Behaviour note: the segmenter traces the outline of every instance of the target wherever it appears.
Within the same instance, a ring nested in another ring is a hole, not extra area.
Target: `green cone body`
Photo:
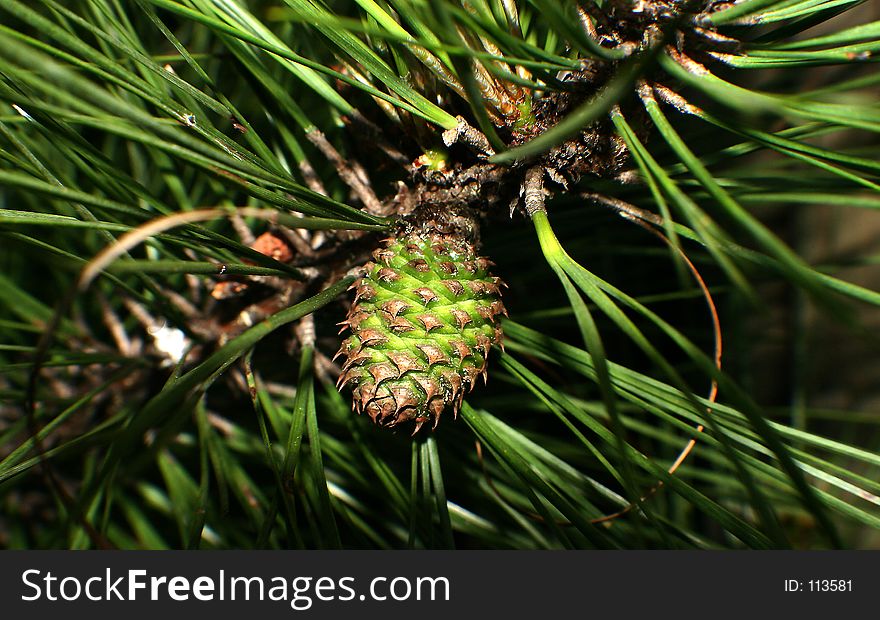
[[[452,235],[429,232],[412,233],[401,238],[386,240],[385,246],[373,252],[374,261],[365,266],[367,274],[355,283],[356,298],[343,325],[352,331],[338,353],[346,356],[338,386],[353,384],[353,408],[360,413],[366,412],[377,424],[391,427],[413,420],[417,430],[427,421],[434,428],[447,405],[457,414],[465,393],[471,390],[478,375],[486,379],[487,355],[492,344],[501,342],[502,335],[498,320],[506,311],[500,297],[501,280],[487,273],[491,262],[476,255],[472,246]]]

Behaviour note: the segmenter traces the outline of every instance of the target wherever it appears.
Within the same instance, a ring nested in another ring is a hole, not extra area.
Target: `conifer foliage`
[[[827,220],[855,233],[870,230],[880,201],[876,62],[880,33],[876,5],[860,0],[138,0],[2,0],[0,15],[0,547],[241,548],[757,548],[871,546],[880,527],[880,424],[855,393],[875,376],[859,352],[874,345],[880,297],[872,285],[874,251],[851,242],[829,250]]]

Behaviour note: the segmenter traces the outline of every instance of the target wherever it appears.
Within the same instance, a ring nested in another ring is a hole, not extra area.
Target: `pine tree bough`
[[[365,208],[375,214],[403,218],[396,235],[384,242],[364,267],[365,275],[355,283],[356,296],[342,327],[352,331],[336,355],[345,357],[337,386],[353,386],[353,409],[390,428],[412,420],[417,430],[427,423],[434,428],[447,407],[455,413],[479,374],[486,378],[488,349],[502,339],[498,316],[506,313],[499,291],[500,280],[488,273],[489,260],[477,256],[479,222],[497,213],[522,208],[528,217],[544,209],[545,197],[554,189],[565,191],[584,177],[620,178],[629,159],[627,147],[606,117],[588,124],[576,135],[538,155],[506,165],[493,163],[487,159],[495,153],[487,137],[459,115],[457,125],[439,135],[444,146],[417,157],[410,166],[408,182],[399,181],[398,192],[378,207],[363,199]],[[602,8],[581,9],[580,16],[587,35],[615,52],[617,60],[582,58],[580,70],[563,71],[555,77],[555,87],[537,95],[496,78],[486,100],[498,106],[493,117],[498,136],[508,148],[523,145],[549,130],[613,79],[619,60],[658,43],[669,23],[685,27],[669,41],[674,46],[688,46],[702,35],[693,32],[696,15],[714,4],[690,0],[630,3],[613,0]],[[643,111],[633,110],[635,131],[641,135]],[[358,183],[349,183],[356,195],[364,193]]]
[[[501,279],[488,273],[492,261],[477,255],[474,244],[473,223],[464,211],[451,216],[449,211],[429,211],[407,221],[397,235],[387,239],[373,254],[373,260],[365,265],[366,274],[353,284],[357,294],[342,328],[352,330],[336,355],[345,357],[338,387],[353,384],[353,408],[382,426],[393,427],[405,422],[414,422],[416,433],[426,422],[435,429],[443,412],[450,407],[456,415],[465,393],[471,390],[479,376],[487,378],[487,360],[491,346],[502,342],[503,335],[498,321],[507,312],[501,300]]]

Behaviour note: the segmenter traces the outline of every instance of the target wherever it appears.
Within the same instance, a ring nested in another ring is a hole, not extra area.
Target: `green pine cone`
[[[353,408],[360,413],[366,412],[378,425],[393,427],[404,422],[415,421],[415,433],[427,421],[435,428],[443,411],[450,405],[456,415],[465,393],[471,390],[479,374],[486,380],[487,355],[492,344],[501,343],[502,332],[498,324],[499,316],[507,314],[500,297],[501,280],[489,274],[490,260],[476,256],[473,246],[456,236],[432,231],[385,240],[385,246],[373,252],[374,261],[365,264],[366,276],[355,282],[356,296],[342,327],[351,329],[352,335],[344,341],[337,355],[346,355],[338,387],[353,383]]]

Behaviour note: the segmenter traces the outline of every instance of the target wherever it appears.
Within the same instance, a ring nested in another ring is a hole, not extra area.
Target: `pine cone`
[[[428,420],[435,429],[443,410],[450,404],[457,415],[465,392],[471,390],[479,374],[486,380],[487,355],[492,344],[501,343],[502,332],[498,324],[498,314],[508,315],[500,297],[501,280],[487,273],[492,261],[477,256],[472,245],[460,237],[431,230],[388,239],[373,254],[374,261],[364,265],[367,275],[355,282],[356,295],[346,320],[339,324],[353,332],[337,353],[346,357],[337,387],[353,383],[353,409],[367,413],[375,423],[389,428],[410,420],[415,422],[414,434]]]

